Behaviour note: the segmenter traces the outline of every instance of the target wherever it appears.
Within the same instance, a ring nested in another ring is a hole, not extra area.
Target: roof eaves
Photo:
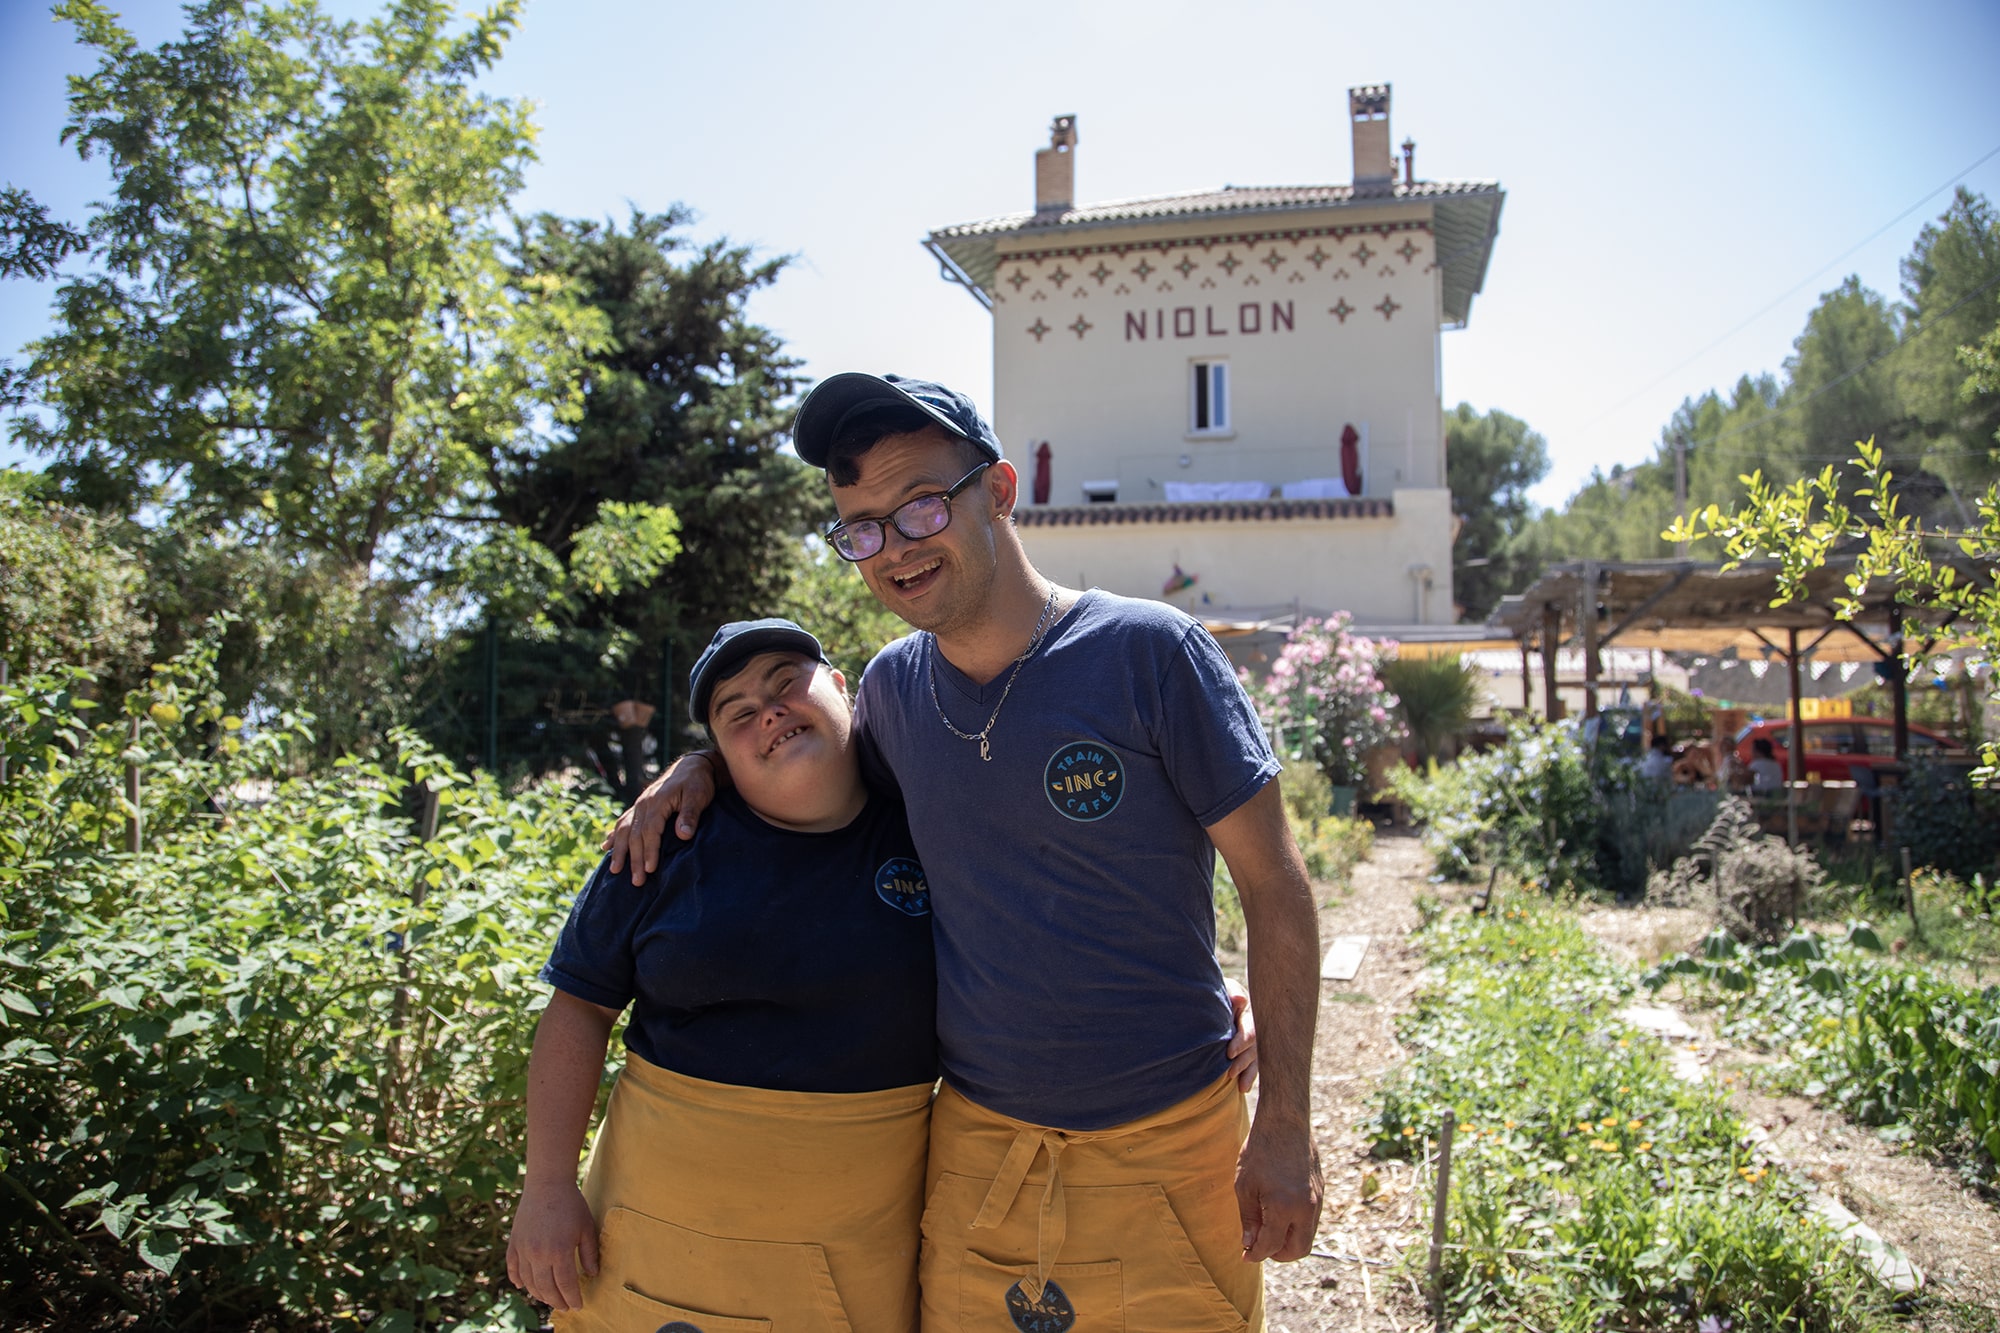
[[[1037,506],[1015,509],[1016,523],[1023,527],[1089,527],[1185,523],[1387,519],[1395,517],[1393,500],[1377,498],[1352,499],[1273,499],[1261,501],[1155,502]]]

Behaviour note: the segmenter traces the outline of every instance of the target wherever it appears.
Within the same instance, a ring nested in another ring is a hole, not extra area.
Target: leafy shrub
[[[1368,819],[1325,815],[1300,834],[1298,841],[1308,874],[1313,880],[1340,883],[1346,882],[1355,866],[1367,859],[1373,847],[1375,827]]]
[[[1599,838],[1599,860],[1604,886],[1623,898],[1636,898],[1645,892],[1651,877],[1691,851],[1697,839],[1712,825],[1721,796],[1704,788],[1680,788],[1642,779],[1627,771],[1617,771],[1618,783],[1606,792],[1606,811]]]
[[[2000,793],[1975,788],[1965,773],[1926,759],[1915,759],[1904,782],[1895,791],[1893,825],[1897,843],[1910,847],[1913,864],[1964,876],[1992,872],[2000,844]]]
[[[1423,936],[1432,980],[1398,1030],[1412,1058],[1378,1095],[1377,1110],[1363,1126],[1378,1157],[1418,1157],[1437,1132],[1443,1108],[1451,1106],[1461,1121],[1453,1158],[1443,1276],[1452,1328],[1587,1329],[1692,1328],[1706,1316],[1744,1329],[1854,1329],[1870,1327],[1881,1298],[1837,1237],[1800,1210],[1797,1187],[1755,1159],[1724,1094],[1676,1079],[1661,1044],[1624,1027],[1614,1015],[1632,992],[1633,977],[1592,945],[1572,918],[1543,906],[1480,917],[1453,916]]]
[[[1695,840],[1693,848],[1666,872],[1655,875],[1648,889],[1649,897],[1663,904],[1700,907],[1712,911],[1721,926],[1737,939],[1770,943],[1782,938],[1796,921],[1808,897],[1818,890],[1824,878],[1811,852],[1762,833],[1749,804],[1737,796],[1720,800],[1708,830]]]
[[[1555,889],[1573,891],[1595,885],[1599,871],[1599,844],[1606,808],[1588,756],[1572,728],[1516,718],[1509,721],[1503,742],[1492,750],[1462,757],[1432,774],[1400,769],[1392,777],[1392,787],[1423,827],[1425,844],[1434,855],[1440,873],[1459,880],[1470,876],[1473,867],[1488,860]]]
[[[1418,658],[1396,658],[1382,662],[1379,673],[1385,686],[1397,697],[1397,712],[1421,761],[1437,755],[1446,743],[1465,730],[1481,695],[1478,672],[1455,655]]]
[[[159,674],[109,725],[91,726],[77,675],[35,677],[0,690],[0,724],[11,768],[0,793],[1,1073],[0,1140],[8,1192],[0,1197],[0,1231],[14,1260],[13,1314],[94,1308],[151,1326],[357,1319],[405,1329],[462,1315],[532,1328],[528,1309],[496,1280],[521,1159],[525,1062],[542,993],[529,982],[594,851],[607,810],[553,783],[514,794],[458,773],[406,734],[383,757],[343,760],[331,774],[291,777],[290,756],[312,740],[298,720],[248,733],[212,693],[212,651]],[[129,761],[141,775],[145,850],[123,853],[123,769]],[[437,794],[437,836],[421,841],[405,813],[420,788]]]
[[[1378,673],[1381,654],[1394,645],[1349,633],[1351,617],[1342,611],[1325,620],[1304,620],[1291,634],[1265,680],[1245,680],[1246,688],[1287,759],[1305,759],[1318,766],[1332,786],[1360,787],[1366,780],[1369,753],[1400,738],[1404,731],[1393,715],[1399,701],[1384,685]]]

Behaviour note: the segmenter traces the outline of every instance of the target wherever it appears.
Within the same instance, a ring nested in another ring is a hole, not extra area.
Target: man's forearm
[[[1274,781],[1243,807],[1209,830],[1238,888],[1246,925],[1250,993],[1258,1028],[1261,1089],[1258,1118],[1307,1125],[1310,1114],[1310,1070],[1319,998],[1317,914],[1309,879],[1284,819],[1278,784]]]
[[[1257,1117],[1262,1122],[1269,1115],[1286,1124],[1308,1125],[1310,1115],[1311,1071],[1319,993],[1316,909],[1302,866],[1294,881],[1260,886],[1260,891],[1244,896],[1251,1003],[1257,1015],[1261,1087]]]

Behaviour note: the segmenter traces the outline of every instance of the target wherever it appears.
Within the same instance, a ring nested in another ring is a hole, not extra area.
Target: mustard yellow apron
[[[584,1310],[554,1317],[560,1333],[909,1333],[917,1327],[917,1254],[931,1087],[926,1085],[859,1094],[796,1093],[717,1084],[670,1072],[629,1054],[587,1164],[584,1193],[600,1226],[600,1273],[586,1282]]]
[[[923,1333],[1247,1333],[1264,1330],[1262,1265],[1243,1262],[1240,1216],[1233,1187],[1237,1155],[1248,1128],[1247,1111],[1233,1079],[1226,1077],[1205,1092],[1154,1115],[1106,1131],[1069,1133],[1023,1122],[981,1108],[945,1085],[933,1109],[921,1272]]]

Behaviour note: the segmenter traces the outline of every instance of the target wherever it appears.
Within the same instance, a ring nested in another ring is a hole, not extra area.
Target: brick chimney
[[[1035,161],[1037,214],[1069,210],[1075,203],[1074,178],[1074,154],[1077,141],[1076,115],[1056,116],[1051,126],[1050,146],[1037,151]]]
[[[1387,192],[1393,188],[1395,170],[1389,123],[1391,93],[1390,84],[1359,86],[1348,90],[1352,118],[1353,182],[1356,193]]]

